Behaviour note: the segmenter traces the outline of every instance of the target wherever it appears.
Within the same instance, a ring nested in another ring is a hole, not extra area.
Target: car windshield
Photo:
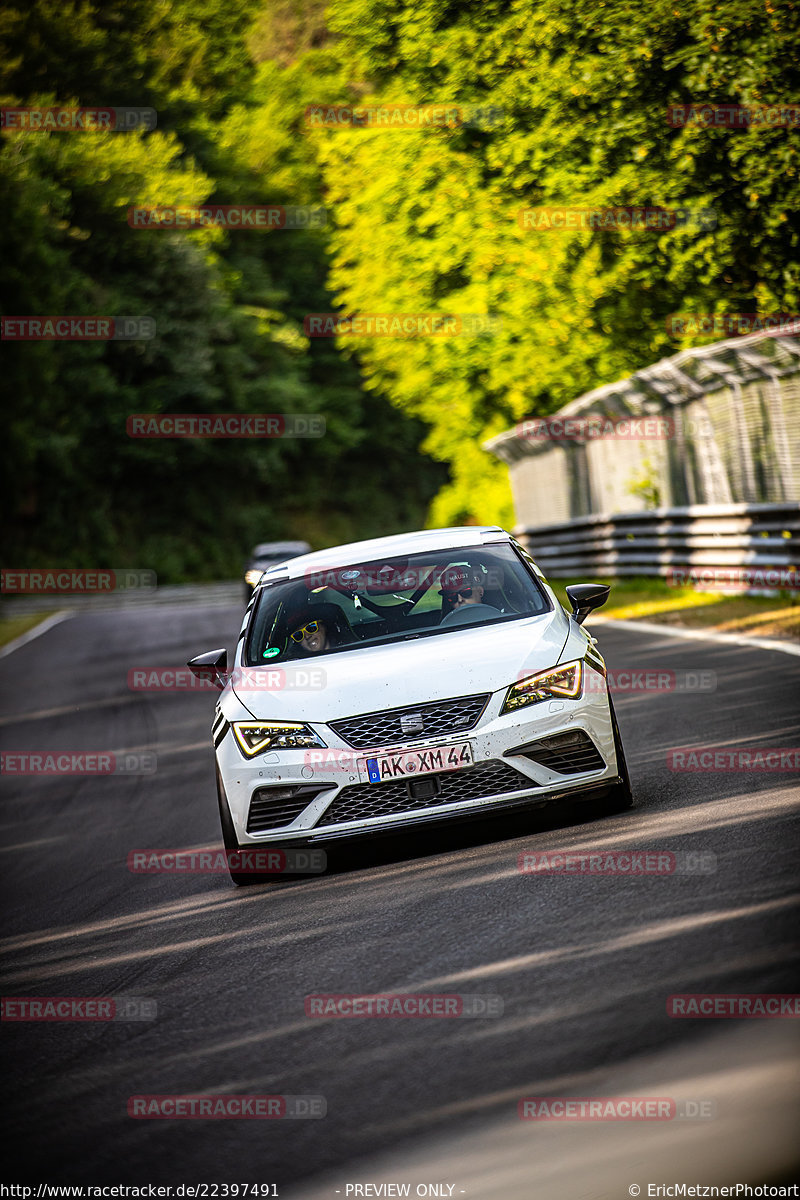
[[[262,588],[245,648],[244,663],[249,666],[314,657],[419,637],[440,636],[474,625],[488,625],[549,612],[551,604],[535,577],[510,544],[437,551],[375,561],[307,570],[301,579],[280,581]]]

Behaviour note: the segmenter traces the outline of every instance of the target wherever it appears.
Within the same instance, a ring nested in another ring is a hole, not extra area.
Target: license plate
[[[358,761],[359,782],[379,783],[395,779],[407,780],[422,775],[443,771],[451,771],[472,765],[474,761],[472,746],[470,742],[465,742],[428,749],[382,755]]]

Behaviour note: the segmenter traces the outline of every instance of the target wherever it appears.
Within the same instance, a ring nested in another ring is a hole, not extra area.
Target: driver
[[[318,603],[311,605],[305,605],[291,612],[287,617],[286,628],[288,636],[287,643],[287,656],[291,658],[303,658],[317,655],[353,639],[347,636],[347,624],[345,616],[337,606],[330,603]]]
[[[452,567],[443,572],[439,594],[442,596],[443,604],[442,624],[457,614],[464,611],[467,621],[473,617],[478,620],[480,615],[487,616],[498,611],[495,606],[484,603],[485,588],[480,570],[476,568]],[[482,612],[469,612],[473,606],[479,606]]]
[[[290,634],[290,638],[301,651],[310,654],[320,653],[329,648],[330,642],[327,628],[324,622],[320,620],[311,620],[293,629]]]

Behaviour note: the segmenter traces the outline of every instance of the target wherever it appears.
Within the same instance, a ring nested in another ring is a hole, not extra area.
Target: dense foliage
[[[794,0],[601,0],[590,8],[573,0],[333,0],[330,22],[359,64],[353,74],[372,83],[362,102],[443,101],[499,108],[505,117],[495,128],[392,133],[378,129],[323,133],[326,186],[339,212],[332,285],[346,309],[361,311],[388,306],[410,311],[494,312],[503,322],[493,337],[420,340],[411,347],[389,340],[363,343],[362,360],[370,382],[431,425],[430,451],[453,465],[454,480],[433,506],[438,523],[486,512],[510,521],[505,472],[477,449],[480,440],[526,416],[552,412],[580,394],[708,337],[681,340],[667,334],[670,313],[797,313],[800,300],[800,127],[669,127],[667,108],[688,101],[755,106],[800,100],[800,9]],[[658,206],[714,212],[717,228],[524,230],[517,218],[521,209],[542,206],[602,207]]]
[[[505,470],[480,449],[481,441],[523,417],[551,412],[589,388],[607,383],[701,338],[678,339],[665,325],[670,313],[798,312],[798,126],[737,128],[667,124],[667,106],[687,102],[787,105],[799,97],[797,0],[602,0],[590,10],[573,0],[332,0],[265,0],[256,11],[242,0],[16,0],[0,14],[1,103],[151,105],[160,114],[155,132],[77,136],[4,132],[0,152],[0,194],[6,219],[0,232],[0,303],[5,313],[151,313],[159,326],[153,342],[3,344],[5,483],[11,529],[8,561],[155,565],[163,577],[230,574],[250,541],[294,535],[322,544],[433,522],[513,521]],[[317,441],[131,441],[123,433],[127,413],[176,412],[321,412],[329,433]],[[124,219],[127,207],[208,201],[324,203],[330,218],[326,230],[253,232],[131,230]],[[450,337],[309,339],[302,317],[325,312],[494,313],[500,320],[493,333]],[[502,114],[487,124],[417,130],[308,128],[307,104],[366,104],[477,104]],[[519,210],[542,206],[602,207],[643,206],[714,211],[716,227],[523,229]]]
[[[298,536],[319,545],[419,526],[446,470],[418,452],[425,427],[363,388],[357,365],[345,358],[332,339],[308,340],[303,331],[303,315],[333,306],[327,290],[329,229],[252,231],[130,229],[128,206],[318,202],[321,184],[311,149],[293,131],[303,80],[270,61],[256,65],[246,43],[253,9],[244,3],[148,2],[67,3],[37,0],[6,8],[0,17],[5,74],[0,84],[1,104],[150,106],[158,110],[158,128],[153,132],[33,133],[5,130],[0,151],[0,194],[6,219],[0,229],[0,306],[4,314],[151,315],[158,329],[154,340],[102,342],[3,342],[4,560],[15,565],[130,565],[154,567],[162,580],[231,576],[255,541]],[[300,440],[133,440],[125,434],[128,414],[177,413],[319,413],[326,418],[326,436]],[[313,91],[316,73],[338,70],[324,61],[306,70]]]

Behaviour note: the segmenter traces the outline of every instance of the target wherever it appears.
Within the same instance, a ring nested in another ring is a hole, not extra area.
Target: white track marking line
[[[7,644],[0,649],[0,658],[4,658],[31,641],[43,634],[56,625],[76,615],[74,612],[62,611],[54,614]]]
[[[743,647],[757,648],[785,653],[800,657],[800,645],[776,640],[729,633],[680,628],[632,619],[622,619],[610,617],[589,618],[593,624],[627,627],[641,632],[694,640],[702,640]]]

